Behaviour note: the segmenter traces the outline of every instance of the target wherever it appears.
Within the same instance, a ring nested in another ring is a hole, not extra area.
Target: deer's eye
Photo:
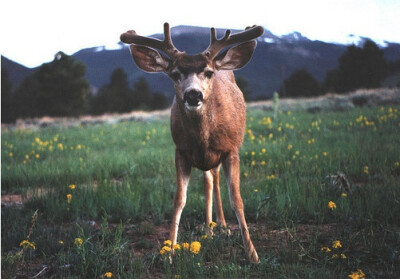
[[[181,78],[181,74],[178,72],[172,72],[170,75],[171,78],[176,82],[180,80]]]
[[[205,71],[204,76],[205,74],[205,77],[209,79],[213,76],[214,72],[210,70],[206,70],[208,71]]]

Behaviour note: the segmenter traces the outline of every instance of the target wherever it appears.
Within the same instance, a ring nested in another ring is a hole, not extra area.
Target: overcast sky
[[[34,67],[52,60],[56,52],[61,50],[70,55],[83,48],[116,44],[119,40],[119,35],[126,30],[135,29],[140,35],[149,35],[162,32],[163,22],[169,22],[171,26],[182,25],[239,29],[255,24],[261,25],[278,36],[298,30],[302,35],[314,40],[345,43],[347,35],[352,34],[369,37],[375,40],[384,40],[400,43],[400,0],[266,0],[262,1],[208,0],[169,0],[159,1],[115,0],[111,1],[75,0],[2,0],[0,7],[1,11],[0,18],[1,30],[0,53],[8,58],[29,67]]]

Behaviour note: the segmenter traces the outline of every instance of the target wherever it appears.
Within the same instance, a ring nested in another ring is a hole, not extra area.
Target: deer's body
[[[179,52],[173,45],[170,35],[169,24],[164,24],[164,41],[140,36],[134,31],[129,31],[121,35],[121,41],[131,44],[130,48],[134,60],[141,69],[150,72],[163,72],[168,74],[174,82],[175,88],[175,96],[171,111],[171,130],[173,139],[176,146],[175,159],[177,186],[174,203],[174,211],[170,234],[170,239],[174,245],[177,241],[177,234],[182,211],[186,202],[186,195],[192,166],[201,169],[204,173],[204,184],[206,215],[206,223],[207,227],[212,221],[212,206],[213,194],[216,211],[216,219],[219,224],[226,227],[220,194],[219,179],[219,169],[222,164],[227,179],[231,206],[235,212],[240,227],[247,256],[254,262],[260,261],[250,238],[244,214],[242,199],[240,193],[239,149],[243,140],[246,118],[246,110],[243,95],[236,83],[232,70],[242,67],[249,61],[256,45],[254,39],[262,34],[263,30],[261,26],[254,26],[241,33],[230,36],[229,30],[221,40],[216,39],[215,29],[211,29],[211,42],[206,51],[197,55],[188,55],[183,52]],[[227,45],[240,44],[219,54]],[[161,49],[168,57],[161,54],[152,48]]]
[[[173,139],[176,145],[176,149],[190,162],[192,166],[205,171],[215,168],[220,165],[221,161],[229,152],[238,151],[242,143],[246,118],[246,108],[242,93],[237,86],[232,71],[221,71],[216,74],[212,87],[211,93],[208,98],[206,103],[203,104],[204,110],[200,114],[196,111],[187,111],[184,104],[179,99],[175,98],[171,109],[171,130]]]

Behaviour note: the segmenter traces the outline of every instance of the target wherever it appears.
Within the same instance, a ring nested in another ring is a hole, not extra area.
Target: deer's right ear
[[[143,46],[131,44],[130,46],[131,54],[135,62],[139,68],[147,72],[166,72],[166,71],[171,60],[163,56],[157,51],[151,48]]]

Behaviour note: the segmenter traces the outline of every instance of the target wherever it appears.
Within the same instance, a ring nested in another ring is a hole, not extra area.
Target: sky
[[[119,42],[120,33],[133,29],[140,35],[149,35],[163,32],[163,22],[169,22],[171,27],[179,25],[240,29],[253,24],[261,25],[276,35],[282,35],[297,31],[309,39],[348,44],[348,34],[367,37],[379,41],[400,42],[400,0],[262,0],[257,1],[213,0],[163,0],[115,0],[109,1],[96,0],[2,0],[0,6],[0,51],[3,56],[28,67],[34,67],[53,60],[55,52],[62,51],[70,55],[84,48],[106,45],[114,45]]]

